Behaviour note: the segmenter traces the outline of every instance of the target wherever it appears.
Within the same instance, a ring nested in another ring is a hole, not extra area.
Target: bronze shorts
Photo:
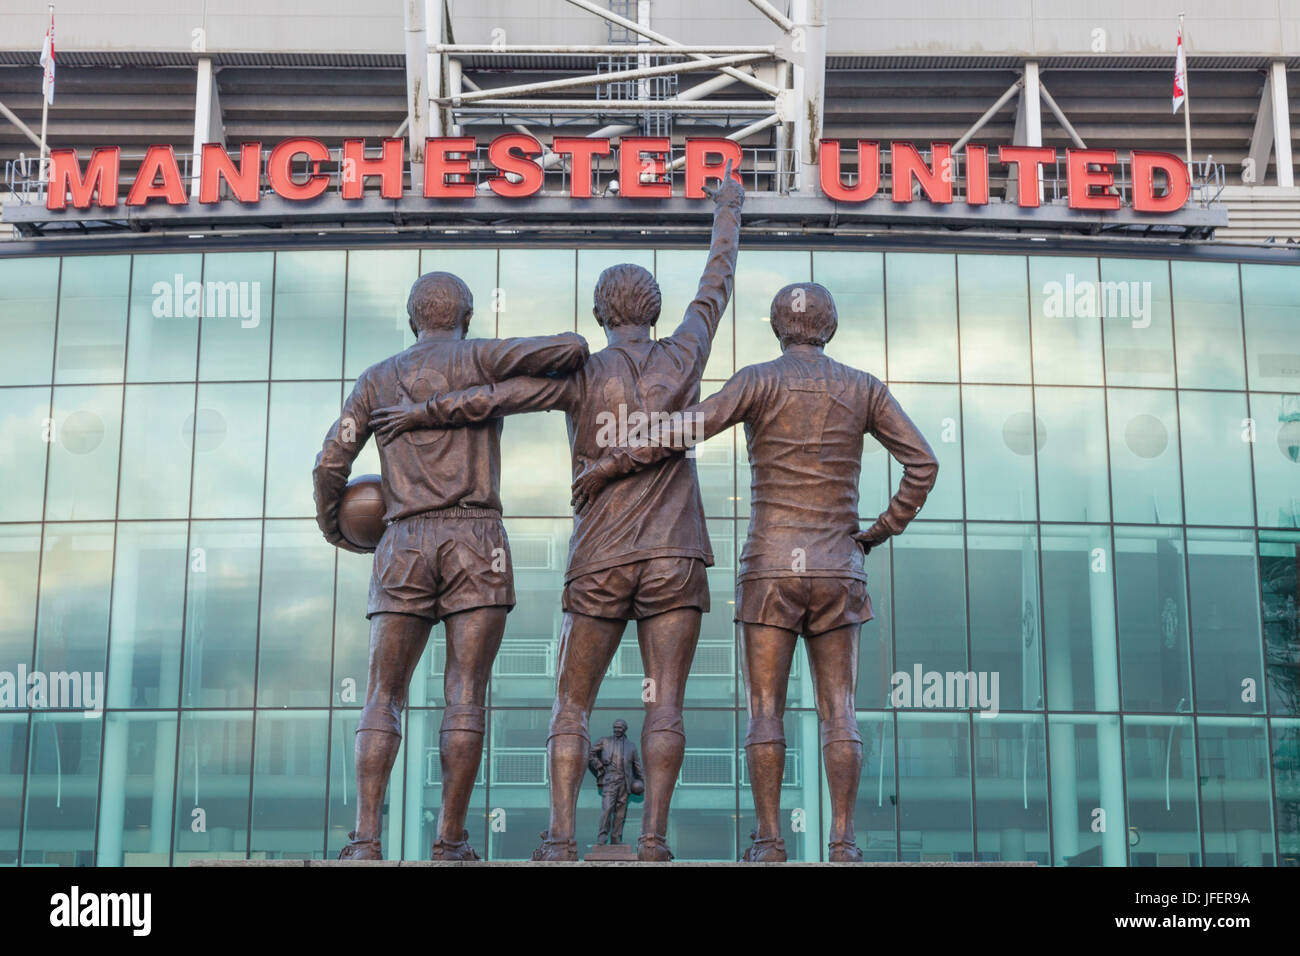
[[[742,581],[737,585],[735,620],[744,623],[771,625],[811,637],[839,628],[869,621],[873,616],[866,583],[860,580],[844,577],[820,577],[804,575],[787,575],[779,577],[755,578]]]
[[[705,563],[696,557],[657,557],[604,569],[579,576],[565,585],[562,600],[563,610],[592,617],[632,620],[639,620],[684,607],[692,607],[707,613],[711,605]]]
[[[399,519],[388,526],[375,551],[367,611],[367,618],[377,613],[403,613],[427,618],[436,623],[452,613],[488,606],[512,607],[516,604],[508,541],[501,518],[496,512],[482,509],[448,509]]]

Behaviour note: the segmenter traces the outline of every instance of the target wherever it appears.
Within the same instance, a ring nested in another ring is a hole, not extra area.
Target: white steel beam
[[[404,0],[405,54],[406,86],[408,111],[406,126],[411,166],[412,188],[418,189],[423,180],[424,154],[425,141],[430,134],[430,65],[435,59],[428,52],[428,40],[426,30],[426,0]],[[441,11],[441,3],[427,5]]]
[[[1291,136],[1286,67],[1283,61],[1274,61],[1270,67],[1271,93],[1275,158],[1278,185],[1284,187],[1294,187],[1295,181],[1291,144]]]
[[[206,56],[199,58],[196,71],[196,90],[191,177],[191,196],[197,196],[200,187],[202,147],[204,143],[215,142],[225,146],[224,127],[212,59]]]
[[[826,33],[825,0],[792,0],[792,46],[797,54],[801,52],[802,63],[797,62],[794,69],[795,105],[794,137],[797,160],[795,189],[802,194],[816,194],[819,190],[818,164],[819,144],[823,130],[825,89]]]
[[[778,10],[767,0],[748,0],[751,4],[785,32],[790,33],[794,26],[793,21]]]
[[[569,3],[657,43],[672,47],[682,46],[670,38],[651,29],[598,6],[590,0],[564,0]],[[732,67],[727,67],[722,71],[734,79],[761,90],[774,97],[778,91],[776,87],[757,78],[751,73],[745,73]],[[690,54],[693,59],[700,59],[702,54]]]
[[[489,54],[494,55],[528,54],[533,55],[619,55],[628,53],[629,44],[518,44],[508,45],[443,43],[430,45],[430,51],[452,55]],[[654,55],[687,56],[697,55],[764,54],[775,57],[778,49],[773,45],[713,45],[665,44],[653,42],[643,36],[640,41],[645,45],[637,47],[637,51]]]

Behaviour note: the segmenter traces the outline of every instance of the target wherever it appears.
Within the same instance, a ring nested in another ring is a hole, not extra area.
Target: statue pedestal
[[[608,862],[613,861],[625,862],[630,861],[637,862],[637,850],[635,844],[614,844],[612,845],[591,845],[584,857],[584,861]]]

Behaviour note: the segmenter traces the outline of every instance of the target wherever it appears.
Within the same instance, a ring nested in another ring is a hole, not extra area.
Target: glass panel
[[[51,444],[46,496],[46,520],[89,520],[114,518],[116,506],[122,401],[122,386],[99,386],[95,387],[58,387],[54,388],[53,421],[55,440]]]
[[[1253,446],[1258,522],[1261,527],[1300,527],[1300,395],[1268,395],[1252,393],[1250,397],[1250,413],[1254,422],[1255,440]]]
[[[192,512],[195,517],[211,518],[250,517],[262,514],[264,498],[264,473],[268,386],[263,383],[243,384],[203,384],[199,385],[194,430],[194,483]],[[304,461],[301,468],[309,470],[309,461]]]
[[[1300,312],[1300,285],[1295,267],[1270,265],[1244,264],[1241,268],[1242,296],[1244,312],[1249,385],[1254,389],[1295,390],[1300,379],[1300,349],[1297,345],[1296,322]]]
[[[961,529],[951,524],[915,521],[911,524],[906,533],[893,539],[894,563],[894,605],[896,670],[910,679],[918,666],[924,672],[967,671],[967,651],[965,588],[965,567]],[[913,695],[919,696],[918,688],[912,687]]]
[[[125,347],[130,267],[130,256],[65,256],[60,287],[60,303],[55,365],[55,383],[122,382]]]
[[[22,798],[27,764],[26,753],[28,729],[28,715],[24,713],[0,713],[0,865],[15,865],[18,861],[19,832],[21,825],[23,802]]]
[[[500,253],[499,282],[502,292],[497,319],[497,337],[527,336],[575,330],[576,255],[573,249],[502,249]]]
[[[958,377],[955,256],[917,253],[887,253],[886,258],[887,329],[889,357],[888,375],[891,382],[913,381],[956,382]]]
[[[980,682],[979,709],[995,714],[1000,710],[1040,710],[1043,706],[1042,648],[1040,639],[1038,535],[1035,526],[1009,524],[989,525],[971,524],[967,526],[969,617],[971,637],[971,667]],[[986,683],[992,694],[983,694]]]
[[[182,705],[194,707],[247,707],[253,704],[260,571],[261,521],[194,522],[191,526]]]
[[[341,250],[276,252],[274,310],[271,374],[276,379],[337,378],[342,377],[343,315],[347,269],[347,253]]]
[[[83,703],[70,705],[78,708],[103,709],[103,673],[105,664],[113,561],[114,528],[112,524],[93,523],[47,525],[43,549],[35,667],[43,671],[76,672],[85,682]],[[92,674],[95,700],[89,698]],[[51,682],[51,704],[55,687]]]
[[[0,383],[11,385],[49,383],[52,375],[60,259],[56,257],[42,258],[13,258],[0,260],[0,288],[5,292],[0,298],[0,327],[5,328],[5,348],[0,351]]]
[[[120,518],[186,518],[189,512],[194,416],[195,385],[129,385],[125,388],[119,511]],[[208,409],[199,416],[205,426],[216,423]],[[205,447],[212,440],[205,429],[202,442]]]
[[[1130,839],[1125,823],[1124,777],[1119,717],[1107,716],[1048,715],[1051,779],[1052,824],[1054,864],[1060,866],[1126,866],[1127,846]]]
[[[1030,342],[1026,262],[1024,257],[1005,255],[959,255],[957,259],[960,302],[961,374],[963,382],[1030,383]]]
[[[209,253],[205,255],[203,292],[204,298],[199,359],[199,378],[204,381],[265,380],[269,373],[270,337],[274,275],[274,254],[268,253]]]
[[[1124,705],[1127,711],[1186,713],[1193,709],[1190,679],[1183,535],[1180,529],[1115,528],[1120,658]]]
[[[735,306],[735,360],[738,368],[775,359],[781,352],[770,322],[771,301],[780,289],[792,283],[809,281],[811,274],[811,257],[808,253],[787,251],[749,250],[738,259],[734,294]]]
[[[895,669],[893,659],[893,633],[892,540],[883,545],[874,547],[864,561],[874,619],[862,625],[859,643],[859,672],[856,698],[858,708],[888,709],[893,676]]]
[[[967,516],[973,519],[1033,520],[1037,515],[1034,463],[1035,448],[1042,448],[1047,438],[1046,428],[1041,419],[1034,416],[1031,388],[1023,387],[997,386],[963,386],[963,425],[965,429],[964,455]],[[941,456],[940,481],[945,479]],[[926,517],[937,517],[927,506]]]
[[[1260,534],[1260,576],[1262,584],[1262,614],[1268,683],[1269,713],[1290,716],[1300,715],[1300,648],[1300,533],[1269,532]]]
[[[357,791],[354,757],[354,743],[358,720],[357,712],[335,711],[332,716],[330,729],[328,823],[326,859],[335,859],[340,851],[349,841],[348,833],[355,829],[357,813]],[[402,809],[404,803],[407,747],[405,737],[397,753],[381,815],[381,830],[386,859],[392,860],[401,858]],[[407,712],[408,721],[404,729],[410,734],[409,716],[413,712]],[[413,767],[410,772],[418,774],[419,769]]]
[[[503,513],[522,516],[570,515],[572,469],[565,412],[549,411],[510,416],[504,423],[501,442],[506,463],[502,470],[501,495]],[[526,461],[526,467],[517,467]]]
[[[173,786],[176,751],[177,714],[110,713],[104,732],[104,752],[96,866],[168,866],[170,859],[173,807]]]
[[[1174,387],[1174,369],[1168,262],[1154,259],[1103,259],[1101,263],[1101,284],[1098,301],[1103,313],[1106,372],[1106,380],[1109,385],[1125,385],[1155,387]]]
[[[1206,866],[1275,866],[1268,749],[1264,720],[1204,717],[1197,720],[1202,823]]]
[[[1235,263],[1172,261],[1172,268],[1178,384],[1184,388],[1240,389],[1245,387],[1241,309],[1238,268]]]
[[[1256,599],[1257,575],[1254,534],[1250,532],[1192,528],[1187,530],[1190,609],[1197,711],[1235,714],[1263,713],[1264,707],[1262,680],[1263,669],[1259,605]]]
[[[29,865],[93,866],[94,852],[102,725],[102,714],[90,720],[80,713],[32,713],[31,718],[30,741],[22,863]]]
[[[1048,387],[1035,389],[1035,411],[1041,427],[1038,456],[1038,487],[1042,518],[1058,521],[1098,522],[1108,520],[1110,515],[1110,491],[1106,465],[1107,461],[1105,395],[1098,389]],[[1012,443],[1013,450],[1027,445],[1028,431],[1027,426],[1018,433],[1019,445]]]
[[[696,294],[701,276],[707,262],[707,252],[700,249],[656,250],[656,279],[660,287],[663,302],[657,334],[668,335],[677,327]],[[722,381],[731,376],[736,368],[734,323],[735,295],[723,313],[703,378]],[[591,341],[592,349],[604,346],[604,335]],[[580,315],[588,309],[585,298],[579,302],[578,311]],[[761,312],[767,316],[770,298],[762,305]]]
[[[413,342],[406,305],[412,285],[419,276],[419,251],[415,249],[395,250],[353,250],[348,253],[348,286],[347,290],[344,375],[353,379],[371,365],[410,346]]]
[[[1110,439],[1110,461],[1114,520],[1118,522],[1176,524],[1182,520],[1182,504],[1178,437],[1178,420],[1174,392],[1127,389],[1110,389],[1107,396]]]
[[[685,702],[687,706],[736,706],[741,685],[737,677],[737,625],[733,622],[735,593],[736,555],[744,542],[736,540],[736,522],[729,520],[710,520],[707,526],[716,563],[707,572],[712,610],[703,616],[700,635],[687,681]],[[632,647],[628,652],[639,660],[639,647]],[[620,664],[627,659],[620,648]]]
[[[270,859],[321,859],[323,852],[322,828],[326,807],[326,770],[329,740],[328,713],[324,711],[291,711],[287,712],[262,712],[257,715],[256,750],[253,776],[251,857]]]
[[[867,371],[882,379],[886,378],[884,323],[884,295],[883,254],[875,252],[818,251],[813,253],[813,279],[828,289],[835,301],[838,318],[838,329],[826,349],[827,354],[844,364]]]
[[[199,327],[203,304],[202,288],[203,262],[200,254],[136,255],[133,260],[127,343],[127,381],[138,382],[183,381],[195,378]]]
[[[1271,725],[1271,761],[1274,772],[1276,801],[1276,823],[1279,852],[1278,865],[1292,867],[1300,866],[1300,720],[1272,720]]]
[[[34,639],[38,570],[40,566],[41,528],[38,524],[23,525],[0,525],[0,579],[6,583],[0,594],[0,662],[0,671],[19,665],[31,667]]]
[[[58,436],[51,429],[51,389],[47,387],[33,388],[0,388],[0,480],[6,492],[0,496],[0,521],[40,520],[43,513],[44,486],[48,445]]]
[[[733,518],[739,509],[748,514],[752,475],[749,469],[742,426],[737,425],[695,446],[693,450],[696,462],[696,470],[705,514],[710,517]],[[701,400],[709,397],[723,386],[717,382],[704,382],[701,387]],[[740,476],[745,481],[743,486],[737,484],[737,461],[740,465]]]
[[[1097,260],[1090,258],[1030,257],[1030,297],[1033,344],[1034,380],[1037,384],[1097,385],[1103,382],[1101,331],[1099,317]]]
[[[491,742],[486,741],[468,807],[466,826],[471,846],[483,857],[487,848],[486,830],[493,830],[492,836],[519,830],[522,822],[516,813],[518,791],[537,783],[539,770],[545,794],[545,729],[540,744],[530,741],[530,746],[521,747],[497,735],[503,714],[494,713]],[[442,799],[442,773],[440,747],[440,727],[444,711],[435,708],[412,708],[407,719],[407,738],[403,743],[405,750],[405,792],[404,859],[426,859],[438,835],[438,820]],[[547,828],[548,819],[544,816],[539,826],[512,833],[516,841],[531,842],[516,858],[527,860],[538,843],[536,833]],[[486,804],[489,761],[494,799],[490,817]],[[550,806],[545,799],[541,806]],[[526,811],[519,806],[520,815]]]
[[[186,524],[179,522],[160,523],[123,523],[119,525],[114,570],[108,677],[108,705],[115,708],[176,707],[179,699],[180,658],[186,569],[189,559]]]
[[[179,765],[177,769],[173,865],[184,866],[197,859],[243,859],[248,857],[248,830],[253,717],[252,712],[238,713],[215,710],[181,713],[180,728]]]
[[[369,624],[365,616],[373,563],[372,556],[337,550],[337,559],[334,630],[333,703],[337,706],[360,708],[364,702],[368,668]],[[512,560],[516,573],[516,588],[518,600],[518,556],[512,546]]]
[[[898,774],[901,839],[900,854],[904,862],[964,862],[973,860],[972,805],[969,714],[898,714]]]
[[[1197,788],[1196,746],[1192,717],[1143,716],[1126,718],[1124,722],[1125,765],[1131,866],[1201,866]]]
[[[1043,619],[1048,707],[1056,711],[1114,711],[1119,709],[1113,555],[1110,530],[1104,526],[1046,525],[1042,526]]]
[[[331,620],[336,549],[325,541],[313,520],[266,521],[260,620],[258,702],[260,706],[303,707],[328,705],[329,700]]]
[[[975,818],[978,823],[978,859],[992,861],[1033,861],[1041,865],[1051,864],[1048,827],[1046,730],[1042,716],[1003,714],[986,720],[983,714],[974,720]]]
[[[271,517],[306,517],[315,515],[312,465],[321,448],[324,437],[338,414],[339,383],[335,382],[275,383],[270,385],[269,444],[271,451],[267,458],[266,516]]]
[[[1179,393],[1179,421],[1185,469],[1184,494],[1188,522],[1218,525],[1254,525],[1253,495],[1249,491],[1251,487],[1250,440],[1258,440],[1257,430],[1250,427],[1245,394],[1184,391]]]
[[[938,479],[925,504],[923,514],[928,519],[959,519],[963,516],[961,431],[962,409],[958,386],[904,384],[891,387],[891,393],[929,442],[940,466]],[[859,507],[864,517],[874,520],[876,514],[886,507],[902,476],[901,467],[880,448],[881,459],[888,459],[888,479],[878,497],[879,505],[875,508],[868,508],[869,499],[864,497]],[[872,464],[872,448],[880,443],[869,437],[864,443],[864,476],[870,467],[882,469],[884,461],[879,465]]]

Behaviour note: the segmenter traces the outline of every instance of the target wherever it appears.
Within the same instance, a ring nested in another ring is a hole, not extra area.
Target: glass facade
[[[702,389],[707,395],[738,368],[778,354],[766,317],[772,293],[787,282],[816,279],[836,295],[841,325],[828,353],[882,376],[933,444],[942,466],[932,499],[907,532],[867,558],[876,618],[863,628],[858,704],[865,758],[857,806],[857,837],[869,860],[1033,860],[1042,865],[1297,865],[1300,849],[1300,267],[1108,256],[745,248]],[[319,858],[337,855],[356,816],[352,740],[366,680],[368,558],[332,549],[313,523],[310,466],[347,390],[363,368],[410,343],[404,299],[420,271],[451,270],[466,279],[477,301],[470,335],[503,336],[575,329],[603,345],[589,306],[596,275],[612,262],[637,261],[658,274],[669,332],[696,290],[703,249],[506,247],[193,252],[0,258],[0,863],[85,865],[185,864],[195,858]],[[506,421],[502,489],[519,595],[490,685],[489,734],[470,814],[471,839],[487,859],[526,859],[547,819],[545,738],[555,674],[569,518],[569,469],[564,416],[547,412]],[[734,429],[701,447],[697,465],[718,563],[687,697],[688,744],[668,833],[678,859],[736,859],[753,823],[742,748],[746,720],[732,615],[736,551],[746,535],[750,491],[743,433]],[[392,858],[427,859],[440,799],[438,744],[443,650],[439,628],[414,678],[402,750],[386,797],[385,849]],[[783,812],[790,859],[823,859],[829,818],[809,669],[800,649],[790,682]],[[641,666],[631,627],[602,688],[592,727],[599,733],[621,715],[640,733]],[[988,679],[991,704],[895,697],[899,676],[936,672]],[[877,443],[867,440],[860,509],[867,523],[883,508],[900,473]],[[589,782],[579,802],[579,840],[594,838],[600,800]],[[369,446],[354,473],[379,470]]]

